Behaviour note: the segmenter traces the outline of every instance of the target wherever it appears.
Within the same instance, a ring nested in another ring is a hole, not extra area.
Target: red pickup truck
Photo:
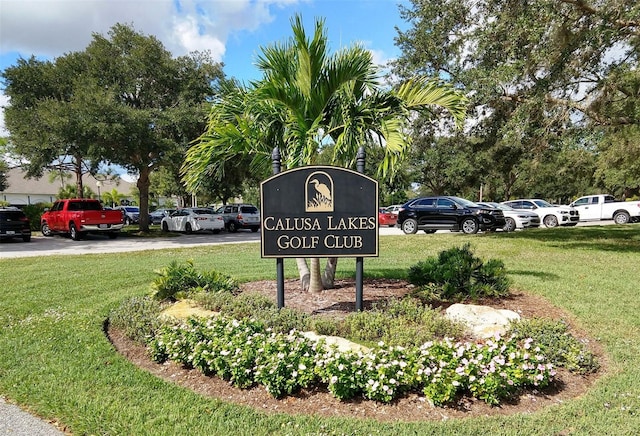
[[[105,234],[112,239],[116,238],[123,226],[123,218],[122,213],[118,210],[104,210],[99,200],[89,199],[64,199],[54,202],[52,208],[44,212],[41,218],[41,231],[44,236],[51,236],[56,233],[69,234],[73,240],[79,240],[87,233],[94,233]]]

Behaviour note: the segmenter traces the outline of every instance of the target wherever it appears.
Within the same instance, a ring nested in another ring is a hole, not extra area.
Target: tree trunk
[[[309,289],[310,292],[321,292],[323,289],[323,285],[320,270],[320,258],[311,258],[310,266],[311,265]]]
[[[304,291],[308,291],[310,284],[310,273],[308,265],[305,258],[296,258],[296,262],[299,273],[301,290]]]
[[[137,185],[139,192],[139,209],[140,213],[139,218],[139,230],[142,232],[149,232],[149,217],[148,213],[149,209],[149,196],[150,178],[151,168],[145,167],[140,170]]]
[[[325,268],[322,274],[322,284],[325,289],[333,289],[335,285],[335,277],[338,260],[338,258],[332,257],[333,258],[328,258],[326,263]]]
[[[76,181],[76,198],[84,198],[82,174],[83,176],[82,160],[79,156],[75,156],[75,162],[74,162]]]

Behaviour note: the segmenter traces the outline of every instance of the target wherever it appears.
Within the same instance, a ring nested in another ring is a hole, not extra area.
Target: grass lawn
[[[115,352],[102,330],[108,312],[126,298],[147,293],[155,271],[173,261],[193,260],[197,269],[217,269],[243,281],[275,278],[275,260],[261,258],[258,243],[128,253],[0,259],[0,394],[45,418],[57,420],[75,434],[129,435],[306,434],[328,435],[395,434],[494,434],[637,434],[640,423],[640,275],[640,224],[615,226],[542,229],[521,232],[473,235],[446,234],[381,237],[379,258],[365,260],[365,277],[405,278],[407,267],[448,248],[470,241],[476,255],[484,259],[497,258],[504,261],[515,288],[542,296],[574,315],[576,321],[602,344],[609,358],[607,371],[585,396],[532,414],[416,423],[380,423],[376,421],[263,414],[252,409],[205,398],[139,370]],[[338,268],[339,277],[354,276],[355,260],[341,258]],[[285,275],[295,277],[295,261],[285,259]]]

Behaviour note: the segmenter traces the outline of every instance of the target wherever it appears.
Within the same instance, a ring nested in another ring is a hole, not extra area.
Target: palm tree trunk
[[[326,262],[325,268],[322,274],[322,282],[324,289],[333,289],[335,284],[335,277],[338,260],[338,258],[333,257],[327,259],[327,264]]]
[[[311,258],[311,271],[309,287],[309,292],[321,292],[323,289],[323,287],[320,270],[320,258]]]
[[[308,291],[310,286],[310,271],[305,258],[296,258],[296,262],[299,273],[301,290],[304,291]]]

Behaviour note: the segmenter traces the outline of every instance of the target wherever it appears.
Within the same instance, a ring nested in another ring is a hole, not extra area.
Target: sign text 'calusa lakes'
[[[378,255],[378,188],[377,181],[357,172],[343,168],[323,166],[311,166],[296,169],[277,174],[261,183],[262,249],[262,257],[369,257]]]

